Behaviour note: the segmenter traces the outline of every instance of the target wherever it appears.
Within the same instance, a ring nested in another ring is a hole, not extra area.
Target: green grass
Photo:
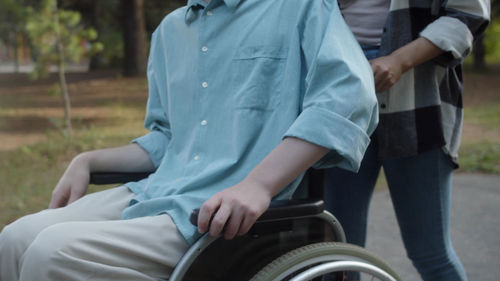
[[[496,174],[500,174],[500,135],[499,131],[500,117],[500,102],[495,101],[479,106],[465,108],[465,119],[467,123],[481,129],[475,139],[464,139],[459,152],[459,157],[460,171],[467,172],[479,172]]]
[[[481,141],[481,142],[470,143],[466,143],[461,146],[459,162],[460,166],[460,170],[466,172],[479,172],[496,174],[500,174],[500,143],[498,142]]]
[[[23,215],[41,210],[47,207],[50,200],[51,193],[58,180],[73,157],[84,151],[128,144],[134,138],[141,135],[146,131],[142,127],[142,121],[136,118],[130,109],[114,107],[112,111],[114,116],[119,116],[123,114],[124,122],[113,126],[85,127],[75,130],[74,135],[71,142],[58,131],[47,131],[47,140],[31,145],[27,145],[13,151],[0,152],[0,211],[0,228]],[[89,193],[103,188],[94,186],[89,189]],[[130,119],[137,120],[126,120],[125,114]]]
[[[128,144],[132,139],[144,134],[143,121],[146,101],[147,85],[145,78],[112,78],[100,77],[92,78],[90,74],[72,74],[73,82],[69,85],[73,95],[73,112],[72,116],[73,134],[71,141],[62,135],[63,124],[61,116],[62,110],[59,106],[59,97],[45,95],[50,83],[27,81],[25,77],[20,75],[0,76],[2,80],[0,91],[0,129],[22,136],[22,132],[40,134],[33,142],[27,135],[27,139],[12,139],[20,142],[35,144],[20,146],[14,150],[0,150],[0,229],[5,225],[24,215],[44,209],[48,206],[53,188],[74,156],[85,151]],[[104,188],[91,186],[89,193]],[[32,119],[25,119],[26,115]]]
[[[487,129],[494,130],[500,130],[500,101],[495,101],[497,102],[493,102],[479,106],[470,107],[466,107],[464,110],[465,119],[466,119],[468,123],[481,126]]]

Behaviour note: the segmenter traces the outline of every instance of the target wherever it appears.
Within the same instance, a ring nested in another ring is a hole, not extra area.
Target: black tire
[[[368,264],[377,268],[389,275],[394,280],[401,280],[397,274],[384,262],[374,255],[367,251],[363,248],[350,244],[335,242],[323,242],[309,245],[290,251],[272,262],[259,271],[250,281],[267,281],[288,280],[292,277],[302,272],[315,266],[329,262],[348,261],[358,262],[364,264]],[[364,272],[362,269],[356,268],[352,271]],[[392,280],[390,279],[379,279],[381,280]]]

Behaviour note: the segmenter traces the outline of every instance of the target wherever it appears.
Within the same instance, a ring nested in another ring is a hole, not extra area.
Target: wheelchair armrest
[[[261,222],[265,221],[286,219],[290,218],[314,215],[324,212],[324,203],[322,200],[314,199],[295,199],[291,200],[278,200],[272,201],[270,206],[267,211],[262,214],[256,222]],[[190,223],[197,227],[199,209],[194,209],[190,216]]]
[[[283,219],[295,217],[314,215],[324,212],[324,201],[314,198],[309,198],[307,199],[300,199],[282,200],[278,200],[272,201],[269,208],[257,221],[262,221],[279,219]]]
[[[129,173],[121,172],[99,172],[95,173],[91,173],[90,178],[90,184],[100,185],[109,184],[114,184],[125,183],[134,181],[138,181],[149,176],[152,172]]]

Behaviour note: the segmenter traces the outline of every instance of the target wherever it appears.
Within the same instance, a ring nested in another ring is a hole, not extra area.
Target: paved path
[[[2,63],[0,63],[0,73],[28,73],[32,72],[34,68],[34,64],[23,64],[19,66],[17,70],[16,71],[16,67],[12,64]],[[88,64],[84,62],[85,63],[77,64],[71,64],[66,66],[65,70],[67,73],[70,72],[88,72]],[[50,67],[49,70],[51,72],[57,72],[57,68],[55,67]]]
[[[500,176],[473,174],[455,174],[452,199],[451,235],[455,250],[461,259],[466,269],[470,281],[500,281]],[[418,274],[407,257],[402,243],[389,194],[387,190],[375,192],[371,207],[367,248],[381,257],[391,265],[401,276],[404,281],[417,281],[421,280]]]

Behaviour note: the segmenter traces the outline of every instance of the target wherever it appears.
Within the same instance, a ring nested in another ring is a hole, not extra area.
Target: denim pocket
[[[286,58],[287,50],[279,46],[246,46],[239,48],[232,60],[231,65],[231,78],[233,82],[237,86],[234,93],[234,104],[236,109],[251,109],[263,111],[272,111],[278,106],[281,89]]]

